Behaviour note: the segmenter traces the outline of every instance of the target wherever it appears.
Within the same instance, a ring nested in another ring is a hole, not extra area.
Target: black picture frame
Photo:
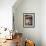
[[[26,28],[34,28],[35,26],[35,13],[23,13],[23,27]]]

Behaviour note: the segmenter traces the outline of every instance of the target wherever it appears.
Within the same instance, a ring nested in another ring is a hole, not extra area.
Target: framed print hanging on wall
[[[35,26],[35,13],[23,13],[23,27],[28,28],[34,28]]]

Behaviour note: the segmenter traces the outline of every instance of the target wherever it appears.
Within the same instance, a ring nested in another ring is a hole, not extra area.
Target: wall
[[[46,0],[42,0],[41,3],[41,34],[42,46],[46,46]]]
[[[17,5],[17,8],[16,5],[14,5],[15,7],[13,7],[14,19],[15,20],[14,23],[15,24],[15,31],[18,30],[18,32],[22,32],[23,33],[23,36],[26,39],[27,38],[27,39],[30,39],[33,40],[35,42],[36,46],[41,46],[41,1],[40,0],[23,0],[24,1],[19,4],[19,6]],[[29,12],[29,13],[35,13],[35,27],[34,28],[25,28],[23,27],[23,13],[28,13]],[[19,1],[18,2],[19,2]],[[17,4],[17,3],[16,3]]]
[[[12,8],[13,4],[17,1],[15,0],[0,0],[0,27],[6,27],[10,29],[12,29]]]

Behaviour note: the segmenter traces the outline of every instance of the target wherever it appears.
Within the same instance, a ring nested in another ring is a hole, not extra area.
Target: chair
[[[22,33],[15,33],[15,37],[16,35],[15,40],[16,38],[15,42],[16,40],[16,46],[22,46]]]

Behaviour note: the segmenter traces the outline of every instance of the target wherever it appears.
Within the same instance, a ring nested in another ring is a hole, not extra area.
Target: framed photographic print
[[[34,28],[35,26],[35,13],[23,13],[23,27],[28,28]]]

